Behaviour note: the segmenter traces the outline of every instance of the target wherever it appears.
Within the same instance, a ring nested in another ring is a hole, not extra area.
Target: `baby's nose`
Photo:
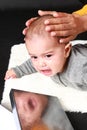
[[[39,66],[41,67],[45,67],[46,65],[45,61],[42,59],[40,59],[39,62]]]

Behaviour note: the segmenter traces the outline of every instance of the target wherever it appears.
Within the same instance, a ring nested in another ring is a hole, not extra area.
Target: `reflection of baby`
[[[23,130],[73,130],[73,129],[67,117],[60,104],[58,100],[58,98],[50,96],[34,93],[21,91],[17,90],[18,91],[14,91],[14,95],[17,108],[20,121],[20,122],[22,129]]]
[[[20,122],[22,126],[22,130],[30,130],[30,128],[31,128],[35,130],[35,128],[39,128],[37,129],[40,130],[38,129],[42,126],[48,130],[46,126],[41,123],[39,125],[35,125],[39,123],[44,112],[47,106],[48,100],[48,96],[43,95],[39,94],[32,93],[20,91],[15,91],[14,94],[15,99],[18,112],[20,120]],[[22,97],[22,102],[21,100]],[[42,130],[44,129],[39,129]],[[31,127],[33,126],[33,128]],[[34,127],[33,125],[34,124]]]

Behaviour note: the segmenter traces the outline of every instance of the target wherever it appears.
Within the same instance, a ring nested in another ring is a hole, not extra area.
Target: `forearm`
[[[87,13],[85,16],[84,14],[81,18],[83,25],[83,32],[87,31]]]
[[[27,60],[27,61],[20,65],[13,68],[12,68],[15,72],[18,78],[23,76],[26,75],[31,74],[36,72],[36,71],[33,66],[30,60]]]
[[[79,33],[81,33],[87,31],[87,4],[82,7],[84,8],[81,8],[81,9],[74,12],[72,14],[76,16],[78,20],[81,25],[82,26],[78,26],[79,28],[78,27]]]

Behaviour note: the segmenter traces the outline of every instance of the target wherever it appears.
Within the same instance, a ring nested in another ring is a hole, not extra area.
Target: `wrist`
[[[77,24],[77,28],[78,34],[82,33],[86,31],[87,31],[87,15],[80,16],[80,15],[74,13],[72,14],[75,18],[75,20]]]
[[[81,15],[81,19],[83,26],[83,32],[87,31],[87,14],[82,16]]]

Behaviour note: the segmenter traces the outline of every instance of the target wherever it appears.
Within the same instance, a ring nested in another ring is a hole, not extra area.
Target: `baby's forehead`
[[[41,38],[43,38],[43,41],[45,39],[49,39],[57,41],[61,40],[59,39],[61,38],[54,36],[56,37],[52,36],[51,35],[49,32],[45,31],[41,32],[43,33],[35,33],[37,32],[30,34],[32,35],[26,35],[26,38],[29,39],[38,38],[38,40]]]
[[[47,35],[48,34],[41,35],[37,34],[33,34],[31,37],[27,37],[25,40],[26,45],[33,44],[34,44],[34,45],[38,43],[43,43],[41,44],[40,45],[44,44],[42,45],[47,45],[45,44],[49,45],[49,44],[53,46],[53,45],[57,45],[58,48],[59,43],[60,45],[59,38],[58,37],[54,37],[49,34]]]

